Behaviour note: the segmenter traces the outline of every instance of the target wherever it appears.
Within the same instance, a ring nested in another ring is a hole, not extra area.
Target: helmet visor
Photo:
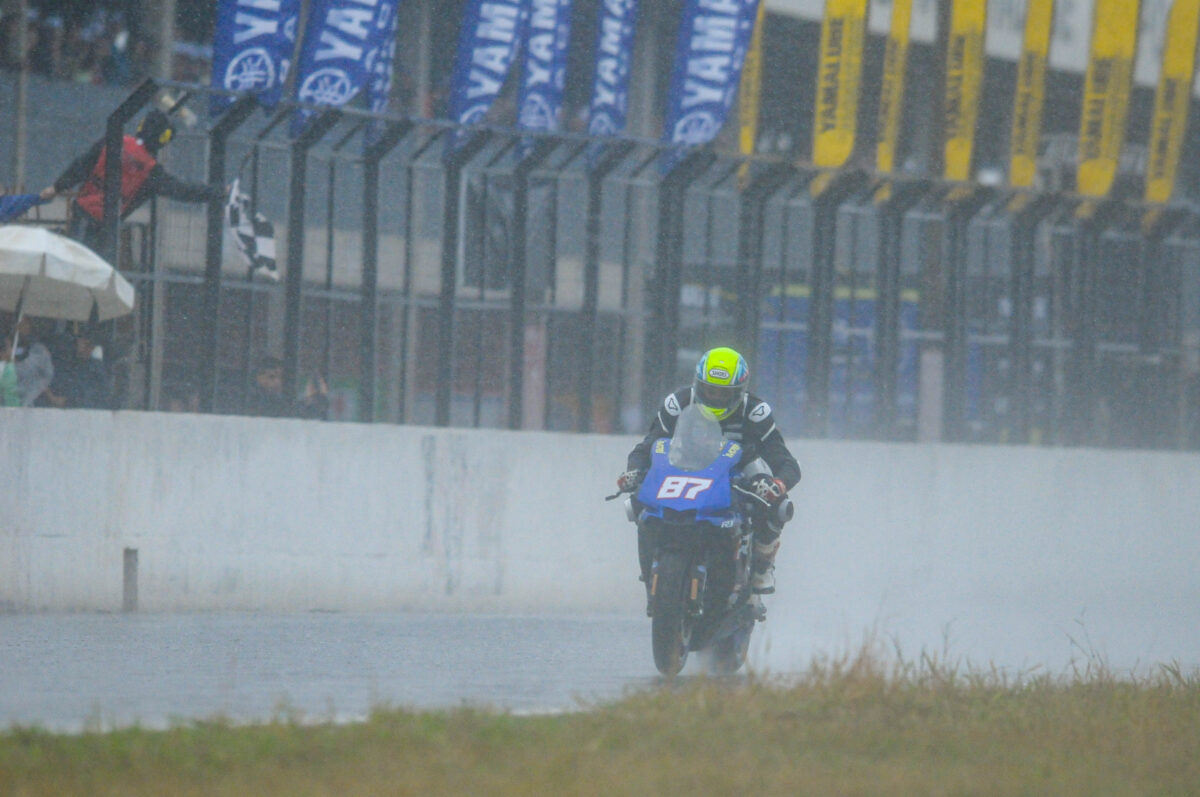
[[[720,410],[726,410],[734,408],[741,400],[744,390],[739,386],[733,386],[717,385],[698,380],[695,383],[695,391],[696,401],[703,406]]]

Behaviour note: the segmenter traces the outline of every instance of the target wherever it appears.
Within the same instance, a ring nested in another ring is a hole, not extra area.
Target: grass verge
[[[62,736],[27,727],[0,733],[0,795],[354,795],[465,794],[670,795],[1015,794],[1194,795],[1200,787],[1200,677],[1163,665],[1147,676],[1119,678],[1093,663],[1064,677],[959,669],[924,657],[917,663],[890,663],[866,650],[854,656],[815,662],[804,675],[788,678],[689,679],[568,714],[530,717],[470,708],[435,713],[378,708],[365,723],[314,726],[288,719],[257,726],[234,726],[216,720],[156,731],[136,728]]]

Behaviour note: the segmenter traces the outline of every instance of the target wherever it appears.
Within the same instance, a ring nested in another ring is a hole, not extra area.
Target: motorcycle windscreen
[[[696,404],[690,404],[682,410],[677,422],[668,454],[668,461],[673,467],[687,471],[703,470],[720,456],[724,441],[723,434],[719,423],[715,417]]]

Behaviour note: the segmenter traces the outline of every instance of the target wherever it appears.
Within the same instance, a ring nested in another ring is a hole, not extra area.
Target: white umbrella
[[[96,253],[78,242],[37,226],[9,225],[0,227],[0,309],[25,315],[77,321],[108,320],[127,314],[133,310],[135,293],[130,283]]]

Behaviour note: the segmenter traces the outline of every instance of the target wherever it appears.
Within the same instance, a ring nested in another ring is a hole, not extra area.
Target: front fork
[[[747,525],[733,530],[734,584],[728,599],[728,606],[733,607],[745,596],[749,595],[749,582],[751,575],[752,548],[753,532]],[[642,578],[647,583],[648,611],[652,608],[658,588],[658,562],[654,555],[658,545],[658,540],[653,528],[641,525],[638,533],[639,555]],[[708,570],[703,562],[690,565],[685,589],[685,595],[688,615],[699,618],[704,615],[704,597],[707,586]]]
[[[706,566],[700,562],[690,565],[685,585],[685,604],[687,614],[695,619],[704,615],[703,606],[708,574]],[[648,592],[650,600],[649,604],[652,608],[654,604],[653,598],[657,595],[659,585],[658,576],[659,562],[656,558],[650,565],[649,587]]]

